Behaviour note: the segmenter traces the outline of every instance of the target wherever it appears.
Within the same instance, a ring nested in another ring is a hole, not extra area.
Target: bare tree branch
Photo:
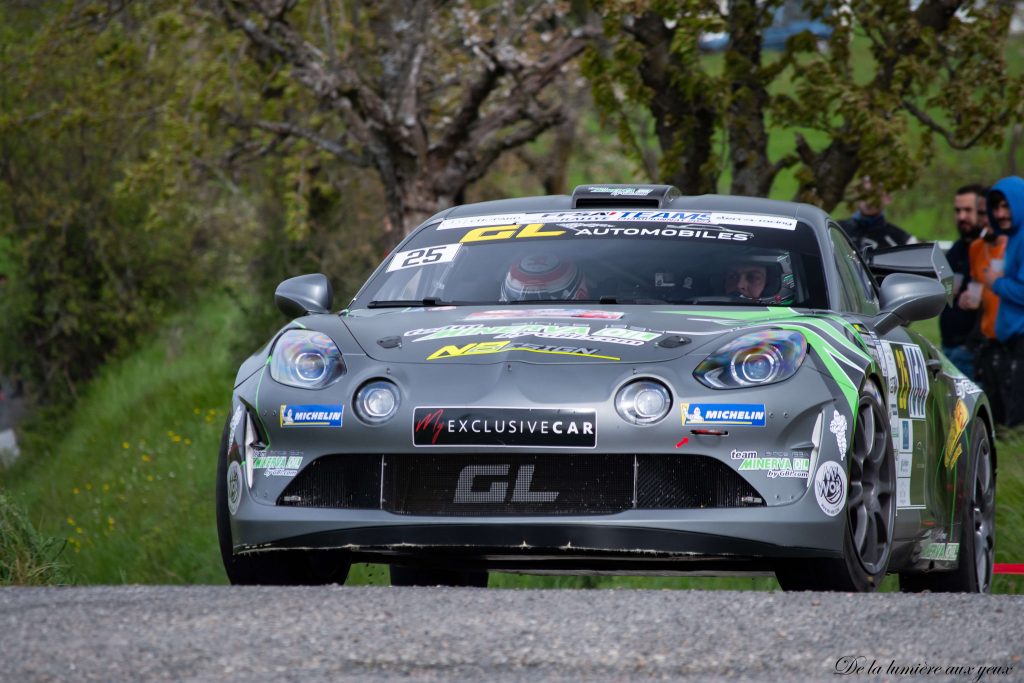
[[[902,102],[903,107],[928,128],[942,136],[950,147],[957,150],[966,150],[973,146],[987,134],[997,122],[994,118],[990,118],[977,132],[974,136],[964,141],[958,140],[954,134],[934,120],[928,113],[922,110],[909,100],[905,99]]]
[[[357,155],[343,145],[326,138],[315,132],[287,122],[276,122],[261,120],[246,122],[253,127],[280,135],[299,137],[313,143],[320,149],[338,157],[351,164],[361,167],[367,167],[371,165],[370,160],[364,155]]]

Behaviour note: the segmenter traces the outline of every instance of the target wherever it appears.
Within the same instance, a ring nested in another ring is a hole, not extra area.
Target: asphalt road
[[[1024,681],[1024,596],[794,594],[741,592],[604,590],[600,591],[352,587],[303,588],[130,586],[81,588],[0,588],[0,681],[245,681],[448,680],[505,681],[591,680],[922,681],[976,681],[981,667],[1002,667],[982,673],[981,682]],[[971,673],[947,673],[947,667],[974,667]]]

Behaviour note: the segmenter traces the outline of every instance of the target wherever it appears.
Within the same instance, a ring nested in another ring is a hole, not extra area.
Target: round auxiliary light
[[[295,363],[296,372],[300,378],[306,381],[313,382],[320,380],[326,372],[327,368],[327,363],[325,358],[321,354],[313,352],[307,352],[301,354],[296,358]]]
[[[671,409],[672,401],[671,394],[665,386],[658,382],[650,380],[639,380],[626,385],[618,392],[615,402],[616,410],[623,419],[634,424],[643,425],[653,424],[664,418]]]
[[[380,380],[368,383],[357,392],[355,399],[355,410],[359,418],[363,421],[370,424],[380,424],[392,418],[397,411],[399,404],[399,396],[397,388],[390,382]]]

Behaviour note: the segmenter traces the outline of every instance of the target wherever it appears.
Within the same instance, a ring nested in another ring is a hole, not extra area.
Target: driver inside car
[[[735,299],[763,305],[778,305],[791,304],[795,299],[796,284],[789,253],[766,253],[764,254],[747,254],[727,267],[724,274],[724,290],[726,295]]]
[[[548,253],[533,253],[519,259],[510,266],[502,283],[499,300],[503,302],[541,300],[566,301],[589,299],[589,288],[582,269],[573,261]]]

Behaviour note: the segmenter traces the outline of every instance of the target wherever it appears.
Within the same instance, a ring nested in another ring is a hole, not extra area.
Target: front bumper
[[[350,411],[354,388],[380,374],[379,364],[352,361],[347,379],[322,393],[286,388],[255,375],[236,388],[235,404],[260,416],[278,454],[298,454],[304,468],[321,457],[365,454],[473,453],[471,448],[422,449],[412,446],[413,409],[417,406],[575,407],[595,410],[598,427],[597,453],[654,453],[682,458],[695,454],[719,460],[753,485],[765,500],[763,506],[666,509],[631,509],[610,514],[466,516],[398,514],[382,509],[346,509],[276,505],[291,478],[256,474],[243,490],[238,512],[231,517],[233,545],[236,554],[294,548],[338,548],[368,560],[444,563],[458,557],[460,566],[557,570],[639,570],[671,564],[674,571],[756,570],[783,558],[840,557],[845,517],[824,514],[812,490],[816,466],[827,460],[841,461],[836,439],[826,427],[835,409],[847,411],[810,362],[783,386],[724,392],[694,386],[692,358],[649,368],[609,367],[576,376],[573,383],[551,384],[549,367],[515,363],[467,368],[464,382],[459,368],[422,368],[414,383],[406,367],[391,368],[388,375],[403,389],[403,404],[391,427],[362,425]],[[637,376],[654,376],[675,390],[673,415],[648,428],[628,425],[613,411],[614,389]],[[679,405],[686,401],[765,405],[767,416],[765,426],[731,426],[726,436],[699,436],[680,421]],[[347,407],[342,428],[279,428],[276,408],[287,403],[341,403]],[[806,478],[769,478],[767,471],[740,469],[742,453],[787,457],[809,449],[817,441]],[[241,428],[228,457],[245,460]],[[475,449],[517,455],[531,451],[525,448]],[[680,394],[679,387],[691,387],[691,394]]]

